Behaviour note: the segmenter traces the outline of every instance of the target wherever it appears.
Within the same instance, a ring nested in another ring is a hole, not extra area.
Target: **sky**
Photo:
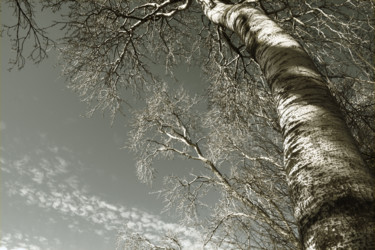
[[[197,231],[179,225],[174,217],[168,214],[162,214],[163,202],[152,192],[161,188],[162,176],[180,169],[192,167],[188,161],[178,162],[178,169],[175,161],[158,163],[159,177],[152,187],[139,182],[136,175],[134,155],[123,149],[127,134],[126,120],[117,120],[111,125],[108,115],[96,114],[90,118],[83,116],[87,110],[86,104],[81,103],[77,95],[66,88],[67,83],[60,76],[60,70],[55,53],[51,53],[49,58],[38,65],[28,62],[22,70],[14,69],[8,72],[10,57],[15,56],[5,35],[1,41],[1,52],[0,161],[1,170],[0,181],[1,185],[0,194],[0,250],[23,249],[40,250],[95,250],[116,249],[121,232],[141,232],[152,239],[169,232],[179,235],[187,249],[194,249],[194,244],[199,244],[202,239]],[[177,76],[188,84],[189,91],[197,93],[202,89],[199,75],[181,69]],[[10,13],[3,5],[2,23],[11,20]]]

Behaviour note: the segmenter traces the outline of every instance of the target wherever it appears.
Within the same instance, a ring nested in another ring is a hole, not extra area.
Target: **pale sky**
[[[80,102],[76,94],[67,89],[64,80],[59,77],[60,73],[55,54],[51,54],[50,58],[38,65],[28,62],[23,70],[7,71],[9,58],[13,55],[5,35],[1,42],[2,71],[1,76],[1,114],[0,118],[1,144],[0,162],[1,166],[0,250],[21,249],[40,250],[97,250],[116,249],[119,231],[127,230],[144,233],[152,239],[163,233],[173,232],[182,237],[184,245],[191,249],[202,240],[196,231],[176,224],[176,219],[168,214],[161,214],[163,203],[156,195],[149,193],[160,188],[163,175],[185,168],[189,168],[191,163],[187,161],[175,162],[160,162],[158,166],[159,177],[151,188],[137,181],[134,156],[121,148],[126,140],[127,130],[124,125],[125,120],[117,120],[111,127],[109,118],[98,113],[89,119],[82,116],[86,110],[85,104]],[[179,76],[189,84],[189,90],[200,92],[199,75],[181,71]],[[3,5],[2,22],[10,20],[9,13]]]

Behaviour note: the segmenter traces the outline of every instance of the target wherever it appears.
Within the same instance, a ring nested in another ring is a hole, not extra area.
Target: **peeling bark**
[[[245,2],[235,5],[216,0],[198,0],[208,18],[214,23],[227,28],[237,33],[241,38],[252,56],[260,66],[272,91],[276,103],[284,139],[284,163],[293,200],[295,204],[295,216],[299,224],[301,237],[301,243],[304,249],[375,249],[373,178],[363,160],[347,127],[339,109],[326,84],[310,58],[298,42],[285,32],[274,22],[260,10],[250,3]]]

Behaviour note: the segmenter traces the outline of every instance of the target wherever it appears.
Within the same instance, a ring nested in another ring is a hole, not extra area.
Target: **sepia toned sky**
[[[163,203],[156,195],[151,193],[161,187],[162,176],[181,169],[192,167],[188,161],[174,162],[160,162],[158,166],[159,177],[151,187],[139,182],[136,175],[134,155],[123,149],[127,134],[126,119],[117,119],[111,127],[109,115],[96,114],[91,118],[84,117],[87,106],[80,101],[77,95],[66,88],[66,82],[61,78],[56,53],[52,52],[48,59],[37,65],[28,62],[20,72],[16,69],[8,71],[10,58],[15,56],[5,35],[1,41],[1,67],[0,162],[1,166],[0,241],[0,250],[21,249],[40,250],[95,250],[116,249],[119,234],[126,230],[143,233],[151,239],[168,232],[173,232],[182,237],[184,246],[192,246],[202,240],[198,232],[178,225],[176,219],[168,214],[161,214]],[[193,74],[182,69],[178,75],[184,82],[188,83],[191,92],[201,92],[201,85],[198,74]],[[4,4],[1,15],[2,23],[11,21],[11,13]]]

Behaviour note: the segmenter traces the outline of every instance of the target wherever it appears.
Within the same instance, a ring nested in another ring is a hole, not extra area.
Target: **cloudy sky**
[[[91,250],[116,249],[120,232],[140,232],[151,238],[172,231],[186,240],[182,243],[187,246],[199,242],[200,238],[196,231],[178,225],[173,217],[162,213],[163,202],[150,192],[159,189],[162,176],[175,170],[175,162],[160,162],[158,168],[160,179],[151,187],[140,183],[136,176],[134,156],[122,148],[126,139],[127,131],[124,120],[117,120],[111,125],[108,117],[97,114],[90,119],[84,117],[86,107],[77,96],[65,87],[66,83],[59,76],[60,70],[57,64],[56,56],[52,53],[49,59],[38,65],[29,62],[21,71],[16,70],[8,71],[9,66],[8,61],[13,55],[5,35],[1,42],[1,114],[0,118],[1,140],[0,162],[1,166],[1,192],[0,223],[1,227],[0,250],[13,249]],[[200,88],[199,76],[181,70],[179,77],[190,83],[189,90],[198,92]],[[2,23],[10,21],[10,13],[3,5]],[[179,167],[189,166],[190,162],[184,161],[178,163]]]

